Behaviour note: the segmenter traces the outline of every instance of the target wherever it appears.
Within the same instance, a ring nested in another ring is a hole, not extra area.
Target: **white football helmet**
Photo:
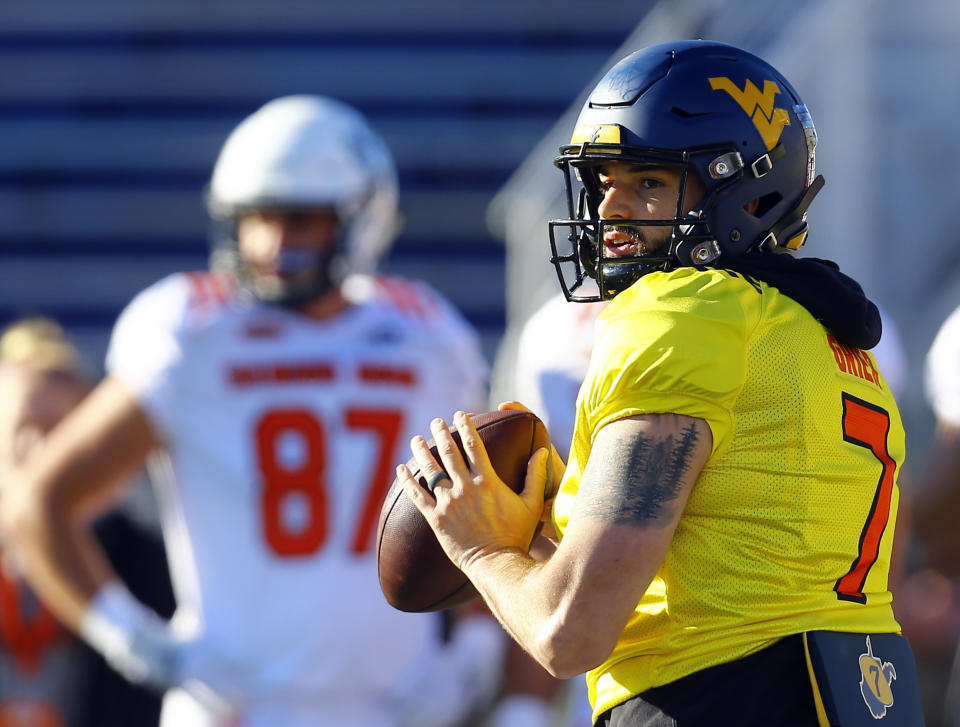
[[[312,291],[292,291],[291,300],[272,300],[281,303],[298,302],[339,284],[350,273],[371,272],[388,249],[397,229],[397,178],[394,160],[387,146],[360,113],[344,103],[322,96],[296,95],[272,100],[241,122],[228,137],[215,164],[207,198],[208,211],[222,231],[215,243],[213,262],[215,267],[229,266],[235,273],[242,270],[234,234],[222,234],[246,211],[258,209],[288,209],[333,208],[340,219],[339,239]]]

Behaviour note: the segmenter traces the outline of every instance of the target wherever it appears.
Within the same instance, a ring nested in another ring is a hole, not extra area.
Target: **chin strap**
[[[760,250],[776,251],[781,250],[797,250],[805,243],[807,232],[805,227],[797,234],[786,240],[779,239],[783,232],[802,220],[810,204],[825,184],[825,178],[819,174],[807,188],[795,207],[776,223],[771,228],[759,245]]]

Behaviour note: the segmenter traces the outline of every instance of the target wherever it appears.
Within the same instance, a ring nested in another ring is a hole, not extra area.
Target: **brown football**
[[[387,495],[380,514],[377,538],[377,563],[380,586],[388,602],[397,609],[409,612],[437,611],[453,607],[475,598],[478,594],[463,573],[450,562],[423,516],[395,479]],[[523,490],[528,460],[541,447],[549,446],[549,438],[545,427],[538,417],[527,411],[507,410],[473,415],[473,421],[494,468],[501,479],[516,492]],[[406,464],[422,487],[427,487],[413,458]],[[432,440],[427,442],[438,461],[436,446]],[[463,453],[458,433],[452,430],[455,441]]]

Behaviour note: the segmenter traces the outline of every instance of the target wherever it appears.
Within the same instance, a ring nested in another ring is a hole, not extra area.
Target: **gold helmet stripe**
[[[573,145],[578,145],[584,143],[618,144],[622,143],[622,128],[618,125],[582,125],[575,128],[570,143]]]

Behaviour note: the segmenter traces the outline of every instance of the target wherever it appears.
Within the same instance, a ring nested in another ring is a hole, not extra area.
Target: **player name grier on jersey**
[[[875,385],[878,389],[882,387],[882,379],[870,354],[863,350],[844,345],[827,332],[827,341],[834,354],[835,361],[840,372],[856,377]]]

